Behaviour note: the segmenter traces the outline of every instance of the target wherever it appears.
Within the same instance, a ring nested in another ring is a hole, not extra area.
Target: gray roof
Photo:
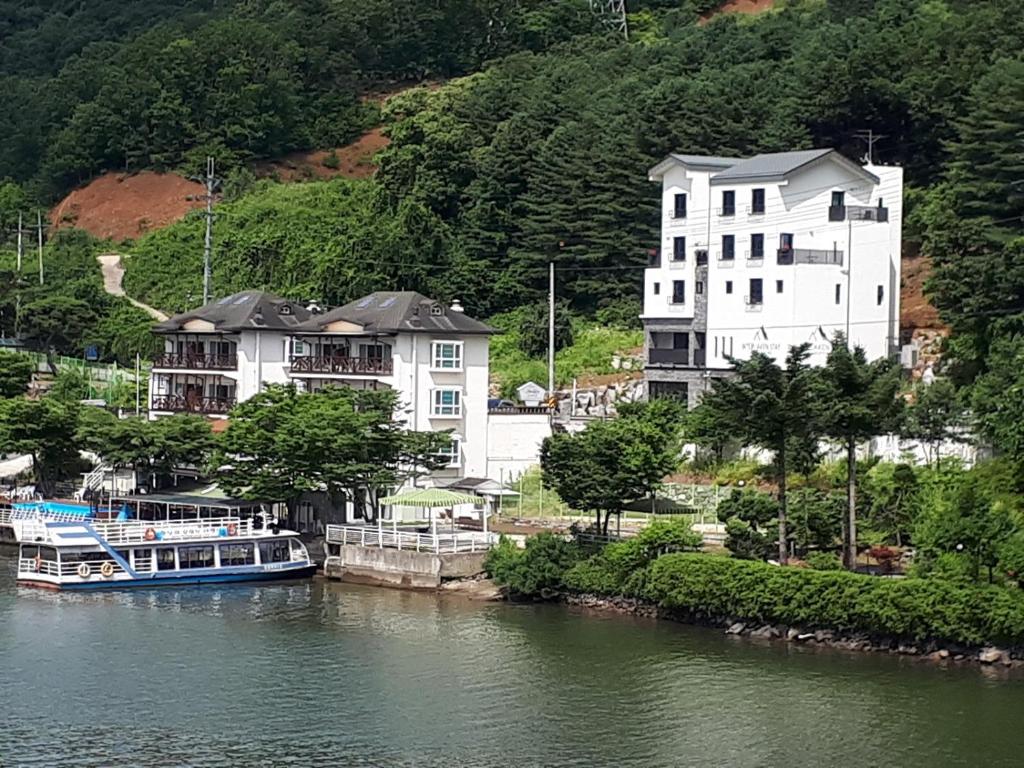
[[[761,180],[782,179],[799,169],[827,158],[834,160],[866,179],[878,183],[878,178],[857,164],[852,162],[832,148],[772,153],[762,153],[749,158],[737,158],[684,154],[671,154],[648,171],[649,178],[656,179],[673,163],[715,171],[710,179],[712,184]]]
[[[237,293],[217,300],[197,309],[173,316],[167,320],[157,324],[154,328],[157,333],[179,332],[187,322],[194,320],[202,320],[213,324],[216,331],[231,332],[251,330],[289,331],[312,316],[309,311],[299,304],[262,291],[250,290]]]
[[[654,178],[659,177],[673,162],[694,168],[712,169],[725,169],[743,160],[739,158],[673,153],[648,170],[649,177]]]
[[[365,333],[391,334],[402,333],[441,333],[467,335],[472,334],[494,334],[496,330],[466,315],[460,310],[456,310],[416,292],[382,292],[373,293],[325,313],[313,316],[296,328],[296,332],[321,333],[328,324],[340,321],[346,321],[363,327]]]

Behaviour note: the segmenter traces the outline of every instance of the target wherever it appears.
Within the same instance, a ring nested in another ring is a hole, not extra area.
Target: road
[[[121,262],[122,255],[115,253],[97,255],[103,277],[105,291],[110,295],[124,297],[134,306],[144,311],[158,321],[166,321],[169,317],[158,310],[130,297],[126,296],[122,283],[125,270]]]

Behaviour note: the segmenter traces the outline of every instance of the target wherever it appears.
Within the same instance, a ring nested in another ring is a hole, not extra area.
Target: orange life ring
[[[82,561],[77,568],[77,573],[79,577],[84,579],[89,577],[91,573],[91,567],[86,563]]]
[[[238,529],[236,524],[232,523],[227,526],[227,531],[229,536],[233,536],[237,535]]]
[[[113,565],[109,562],[104,562],[100,569],[101,575],[107,578],[112,576],[114,572]]]
[[[144,533],[144,539],[147,541],[152,541],[156,539],[156,531],[152,528],[147,528]]]

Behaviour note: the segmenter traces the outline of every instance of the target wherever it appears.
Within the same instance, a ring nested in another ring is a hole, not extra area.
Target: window
[[[695,286],[695,293],[699,295],[704,293],[704,285],[703,281],[696,281]]]
[[[290,562],[290,551],[289,542],[286,538],[267,542],[259,542],[258,546],[259,548],[261,564],[279,563]]]
[[[793,247],[794,237],[792,233],[782,233],[780,236],[780,240],[779,249],[785,251],[791,251]]]
[[[648,250],[648,267],[661,267],[661,258],[660,249],[656,248],[652,248]]]
[[[656,295],[660,295],[660,282],[657,282],[653,283],[653,294]]]
[[[835,286],[835,295],[834,300],[837,305],[841,303],[841,284],[836,283]]]
[[[750,257],[753,259],[763,259],[764,255],[764,237],[763,233],[758,233],[756,234],[751,234],[750,247]]]
[[[462,370],[463,342],[434,342],[432,346],[432,365],[435,370]]]
[[[731,281],[726,281],[725,284],[725,290],[726,294],[732,294],[733,292],[733,282]]]
[[[303,356],[307,354],[307,348],[305,342],[296,338],[292,343],[292,354],[295,356]]]
[[[433,390],[432,415],[437,416],[445,416],[456,417],[461,416],[461,390],[454,388],[443,388]]]
[[[762,188],[756,188],[752,190],[751,205],[751,214],[765,214],[765,190]]]
[[[844,206],[845,197],[845,193],[842,191],[833,191],[831,194],[831,207],[840,207]]]
[[[735,235],[722,235],[722,260],[734,260],[735,256]]]
[[[784,281],[782,280],[776,280],[776,292],[779,294],[783,293]]]
[[[164,571],[175,570],[176,567],[175,552],[174,548],[158,548],[156,552],[157,570]]]
[[[763,303],[763,281],[759,278],[754,278],[749,280],[749,287],[748,304],[755,305],[759,305]]]
[[[722,204],[721,215],[726,216],[731,216],[735,215],[735,191],[723,191],[722,196]]]
[[[457,467],[461,465],[461,441],[457,438],[453,438],[449,444],[442,450],[438,453],[438,457],[446,462],[446,466],[451,467]]]
[[[214,549],[211,544],[210,546],[192,546],[179,548],[179,560],[181,569],[202,568],[210,568],[214,567]]]
[[[391,346],[384,344],[363,343],[359,345],[359,355],[362,360],[375,360],[382,361],[391,359]]]
[[[674,197],[674,201],[673,218],[686,218],[687,214],[687,195],[684,193],[677,193]]]
[[[689,337],[689,333],[681,333],[677,332],[672,334],[672,349],[679,350],[688,350],[690,345]]]
[[[433,316],[444,316],[444,309],[442,305],[438,304],[433,304],[430,308],[430,314]]]
[[[141,570],[148,571],[152,570],[152,559],[153,553],[152,549],[146,548],[137,548],[132,550],[132,554],[133,558],[132,565],[136,570]]]
[[[681,304],[685,303],[685,281],[678,280],[673,282],[672,304]]]
[[[876,305],[880,306],[883,302],[884,298],[884,288],[882,285],[878,285],[876,291]]]
[[[221,566],[236,566],[251,565],[255,564],[255,548],[252,542],[247,543],[229,544],[223,544],[219,546],[220,554],[220,562]]]
[[[685,261],[686,255],[686,237],[673,237],[673,243],[672,262],[680,262]]]

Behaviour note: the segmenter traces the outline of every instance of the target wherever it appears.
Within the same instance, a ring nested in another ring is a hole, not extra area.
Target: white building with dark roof
[[[177,412],[201,413],[212,418],[225,418],[233,406],[259,393],[267,383],[295,383],[300,390],[313,391],[329,386],[397,390],[406,426],[419,431],[452,430],[449,467],[434,476],[439,481],[467,476],[486,477],[488,472],[488,399],[490,327],[465,315],[458,303],[447,306],[415,292],[377,292],[325,313],[314,313],[299,304],[259,291],[244,291],[157,324],[154,330],[164,338],[165,350],[154,362],[150,384],[150,417],[154,418]]]
[[[815,149],[738,158],[673,154],[649,170],[649,178],[662,184],[662,246],[652,253],[644,283],[645,371],[649,395],[685,397],[693,406],[712,378],[726,374],[729,357],[744,359],[757,350],[781,360],[793,344],[811,343],[812,363],[823,364],[835,331],[843,331],[873,359],[893,354],[898,348],[902,197],[902,168],[856,164],[832,149]]]

